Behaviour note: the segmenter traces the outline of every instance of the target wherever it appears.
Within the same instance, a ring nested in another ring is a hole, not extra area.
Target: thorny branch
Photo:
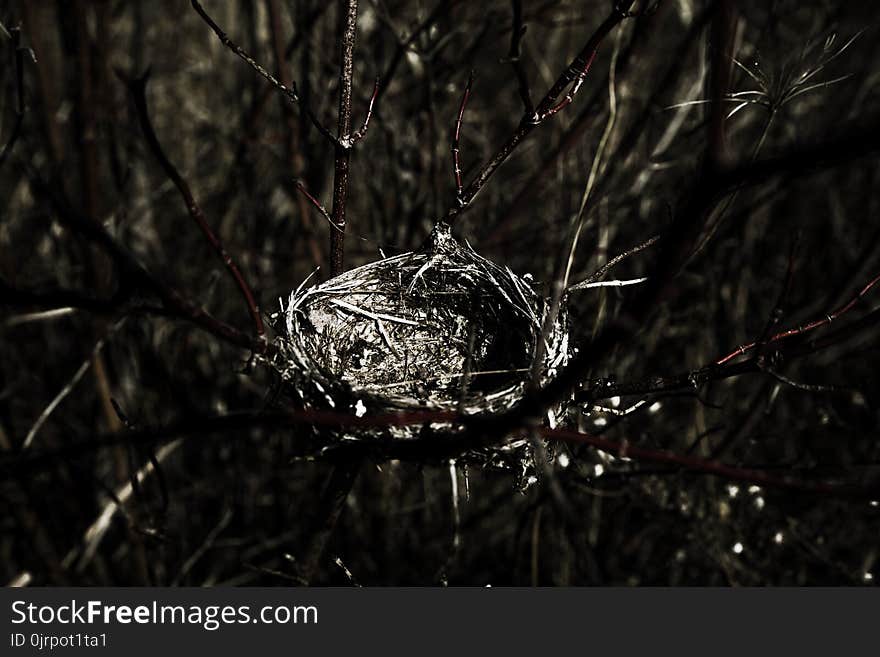
[[[202,19],[211,28],[223,45],[233,52],[244,61],[260,75],[287,97],[289,101],[299,106],[316,129],[335,146],[339,145],[339,141],[321,122],[313,112],[304,102],[298,94],[295,83],[289,88],[280,82],[239,46],[233,42],[202,7],[198,0],[191,0],[192,6]]]
[[[339,101],[337,131],[337,142],[335,146],[333,197],[331,221],[335,229],[330,232],[330,258],[331,276],[335,276],[344,272],[344,244],[346,225],[346,205],[349,187],[350,154],[352,123],[352,83],[354,63],[354,53],[357,25],[358,0],[348,0],[342,20],[341,34],[342,52],[339,79]],[[365,131],[371,110],[369,111],[363,129]],[[378,89],[377,84],[373,96],[374,100]]]
[[[616,1],[611,12],[588,40],[580,52],[562,73],[537,106],[531,115],[524,115],[519,126],[458,197],[458,204],[447,212],[443,220],[450,225],[454,224],[463,210],[467,207],[493,174],[510,156],[521,142],[536,128],[570,103],[579,90],[590,69],[601,43],[613,28],[629,16],[634,0]],[[569,89],[564,99],[560,101],[559,97]]]
[[[330,221],[334,229],[330,234],[330,259],[331,277],[344,271],[344,244],[346,225],[346,206],[349,184],[350,150],[366,136],[376,100],[380,92],[379,78],[376,78],[363,123],[359,129],[352,131],[352,84],[354,64],[354,53],[357,25],[357,0],[348,0],[342,18],[341,36],[342,52],[339,80],[339,105],[337,131],[335,137],[320,121],[299,95],[293,82],[290,88],[280,82],[239,46],[231,40],[196,0],[191,0],[192,6],[202,19],[211,28],[222,43],[280,91],[292,102],[299,105],[316,128],[334,147],[334,174],[333,199]],[[321,203],[311,195],[307,195],[310,201],[326,216]],[[300,187],[301,193],[306,191]]]
[[[829,325],[843,315],[852,310],[867,293],[880,282],[880,275],[877,275],[860,289],[854,296],[841,306],[819,319],[814,320],[804,325],[777,333],[764,340],[744,344],[734,351],[716,361],[716,364],[721,365],[752,350],[757,346],[764,346],[782,340],[807,333],[818,328]]]
[[[474,75],[472,71],[468,79],[460,104],[452,136],[452,146],[451,148],[453,159],[454,178],[456,186],[456,198],[459,204],[463,204],[462,193],[463,186],[462,181],[462,173],[460,161],[460,139],[462,120],[471,91]]]

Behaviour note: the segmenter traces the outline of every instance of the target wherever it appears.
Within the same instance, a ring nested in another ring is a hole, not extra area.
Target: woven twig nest
[[[276,367],[305,407],[348,412],[359,416],[417,410],[455,410],[465,414],[502,411],[516,404],[533,378],[531,371],[539,340],[545,340],[540,377],[545,380],[567,361],[568,351],[564,316],[560,316],[546,336],[542,336],[546,304],[525,279],[477,254],[469,245],[456,242],[445,225],[439,225],[421,250],[383,259],[352,270],[314,287],[299,286],[274,318],[278,333]],[[402,441],[416,437],[420,427],[389,427],[329,432],[323,437],[328,446],[343,440],[370,440],[378,435]],[[484,463],[523,446],[515,441],[495,450],[477,450]]]

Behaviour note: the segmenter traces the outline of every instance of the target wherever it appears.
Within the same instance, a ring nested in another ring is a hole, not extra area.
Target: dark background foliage
[[[654,11],[628,19],[606,37],[578,96],[522,143],[456,223],[455,233],[487,257],[534,278],[547,295],[568,258],[573,226],[583,220],[569,280],[576,283],[617,254],[668,230],[710,184],[711,158],[744,170],[749,184],[713,199],[675,277],[640,322],[584,371],[580,430],[619,442],[729,465],[747,473],[733,479],[644,459],[615,459],[583,444],[563,447],[549,476],[522,491],[516,473],[401,460],[363,466],[311,577],[313,583],[498,585],[873,584],[880,511],[868,488],[876,490],[880,415],[875,290],[830,324],[764,352],[743,375],[687,380],[687,375],[745,344],[825,316],[855,296],[880,270],[876,142],[880,40],[871,2],[662,0]],[[247,351],[195,326],[109,254],[81,221],[98,223],[163,285],[172,286],[242,332],[251,331],[246,305],[146,144],[126,82],[149,69],[148,112],[167,155],[188,182],[205,215],[268,313],[316,268],[327,279],[330,226],[295,186],[295,179],[330,207],[334,150],[295,107],[220,43],[186,1],[20,1],[0,2],[2,67],[0,296],[0,579],[38,584],[290,584],[300,582],[297,565],[328,525],[321,494],[332,464],[291,458],[303,429],[221,419],[234,411],[266,412],[286,407],[273,375]],[[524,108],[510,51],[516,3],[361,0],[353,78],[355,124],[362,120],[376,75],[382,80],[370,131],[353,151],[345,257],[347,268],[417,247],[456,200],[449,139],[469,72],[476,72],[461,136],[462,169],[468,182],[520,123]],[[228,35],[283,81],[292,81],[322,123],[336,126],[342,4],[311,0],[205,0],[205,8]],[[536,103],[611,10],[609,1],[524,0],[520,64]],[[570,304],[573,343],[581,347],[614,324],[635,286],[574,292]],[[154,429],[154,440],[64,453],[63,459],[22,460],[102,436]],[[859,488],[856,495],[777,488],[748,476],[754,469],[778,478]],[[611,278],[653,276],[659,246],[621,262]],[[724,98],[723,147],[713,143],[713,81],[728,78]],[[131,490],[132,471],[160,465]],[[623,389],[605,397],[595,392],[597,380]],[[596,175],[582,216],[578,213],[592,168]],[[724,60],[719,33],[742,66]],[[158,427],[184,422],[188,429],[171,436]],[[18,103],[17,70],[23,72],[24,112]],[[663,379],[680,375],[685,385],[663,386]]]

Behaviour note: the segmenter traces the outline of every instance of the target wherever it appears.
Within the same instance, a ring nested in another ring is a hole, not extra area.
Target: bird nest
[[[529,280],[491,262],[452,237],[447,226],[440,225],[422,249],[367,264],[312,287],[300,286],[274,316],[279,357],[273,363],[305,408],[340,411],[360,417],[391,412],[436,410],[456,411],[464,415],[504,411],[517,403],[534,377],[536,352],[543,354],[536,374],[543,382],[568,360],[567,333],[564,316],[559,317],[549,331],[543,329],[546,301],[533,290]],[[327,447],[342,441],[367,441],[380,436],[396,440],[415,439],[421,427],[392,426],[377,428],[324,432],[322,439]],[[503,455],[528,447],[524,439],[505,442],[504,447],[474,451],[483,462],[504,460]]]

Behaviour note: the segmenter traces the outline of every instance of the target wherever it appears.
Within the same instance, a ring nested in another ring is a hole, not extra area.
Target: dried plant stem
[[[722,365],[737,357],[750,351],[759,346],[769,345],[784,339],[800,335],[830,324],[835,320],[852,310],[867,293],[880,282],[880,275],[877,275],[866,284],[851,298],[841,306],[819,319],[814,320],[804,325],[777,333],[765,340],[748,343],[741,346],[734,351],[716,361],[716,365]]]
[[[87,359],[86,358],[67,383],[51,401],[36,420],[27,434],[22,444],[22,449],[27,449],[31,446],[37,434],[54,411],[70,393],[87,372],[91,366],[101,362],[98,358],[107,341],[121,326],[125,322],[125,317],[110,327],[109,331],[98,340]],[[111,426],[112,431],[122,426]]]
[[[615,76],[617,61],[619,55],[621,40],[621,32],[619,29],[615,40],[611,63],[609,69],[608,87],[609,105],[609,115],[594,157],[575,220],[575,228],[565,266],[561,289],[567,289],[579,239],[585,223],[585,211],[590,200],[594,185],[600,169],[608,142],[614,129],[617,116],[616,76]]]
[[[594,287],[601,287],[602,285],[597,282],[615,266],[625,259],[648,248],[654,244],[659,240],[659,236],[654,236],[644,242],[616,256],[587,277],[584,281],[573,285],[569,287],[569,291],[572,291]],[[617,286],[615,285],[605,285],[608,286]],[[640,281],[645,279],[639,279]]]

